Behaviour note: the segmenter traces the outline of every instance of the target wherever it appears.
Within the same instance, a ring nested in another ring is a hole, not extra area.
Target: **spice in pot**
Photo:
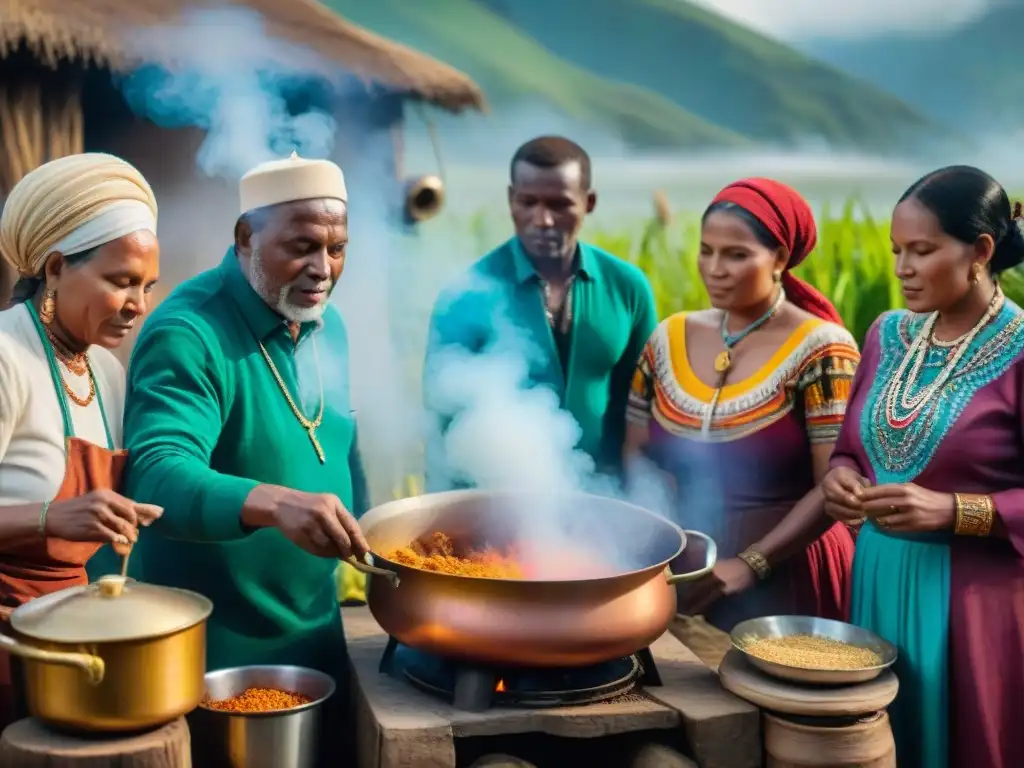
[[[311,702],[310,698],[301,694],[270,688],[258,688],[254,687],[246,689],[243,693],[227,699],[218,700],[208,699],[202,703],[206,708],[229,712],[262,712],[295,708]]]
[[[812,670],[854,670],[878,666],[882,661],[881,656],[873,650],[853,645],[830,638],[801,634],[781,637],[757,638],[745,639],[742,644],[746,653],[763,660],[787,666]]]
[[[417,569],[452,575],[500,579],[522,579],[524,576],[522,567],[513,557],[492,549],[468,552],[461,556],[455,554],[455,546],[449,537],[441,532],[434,532],[430,536],[389,552],[386,556],[391,561]]]

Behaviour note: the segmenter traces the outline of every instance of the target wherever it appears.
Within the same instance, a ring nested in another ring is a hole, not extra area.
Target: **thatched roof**
[[[0,57],[23,45],[49,64],[64,59],[93,62],[121,72],[139,62],[140,55],[128,39],[127,30],[156,28],[181,23],[183,12],[232,6],[251,9],[262,16],[270,36],[302,46],[325,60],[365,80],[375,82],[454,111],[484,107],[483,94],[468,76],[445,64],[350,23],[314,0],[181,0],[0,0]]]

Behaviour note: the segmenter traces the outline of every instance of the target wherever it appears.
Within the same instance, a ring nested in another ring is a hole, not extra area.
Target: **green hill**
[[[325,0],[326,5],[351,21],[384,36],[400,41],[466,72],[484,89],[493,108],[499,115],[503,107],[527,99],[550,103],[571,118],[605,127],[628,142],[641,146],[736,145],[747,143],[747,138],[698,118],[655,93],[636,86],[608,81],[561,59],[521,31],[473,0]]]
[[[559,55],[602,76],[618,78],[656,92],[703,119],[762,142],[793,144],[817,136],[834,146],[879,149],[899,148],[929,129],[928,121],[901,101],[801,52],[683,0],[481,0]]]
[[[688,146],[760,144],[794,145],[817,141],[838,148],[898,150],[939,132],[930,122],[901,101],[806,55],[681,0],[354,0],[325,0],[326,4],[359,25],[412,46],[464,70],[482,86],[499,116],[506,107],[528,100],[542,100],[570,117],[599,126],[639,146]]]
[[[807,50],[902,98],[924,113],[970,133],[989,132],[1005,127],[1018,130],[1024,119],[1024,12],[1008,4],[993,9],[971,23],[944,34],[931,36],[886,36],[865,41],[844,43],[832,41],[805,44]]]

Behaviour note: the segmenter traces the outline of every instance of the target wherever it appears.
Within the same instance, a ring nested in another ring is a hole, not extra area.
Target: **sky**
[[[1021,2],[1016,0],[694,0],[700,4],[745,23],[749,26],[786,40],[815,39],[862,39],[885,33],[946,31],[969,21],[1000,3]]]

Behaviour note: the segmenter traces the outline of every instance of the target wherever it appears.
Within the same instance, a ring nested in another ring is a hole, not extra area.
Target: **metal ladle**
[[[367,575],[375,575],[380,576],[388,580],[393,587],[398,587],[401,581],[399,575],[393,571],[376,567],[372,565],[372,554],[366,553],[364,561],[360,561],[354,554],[343,560],[356,570]]]

